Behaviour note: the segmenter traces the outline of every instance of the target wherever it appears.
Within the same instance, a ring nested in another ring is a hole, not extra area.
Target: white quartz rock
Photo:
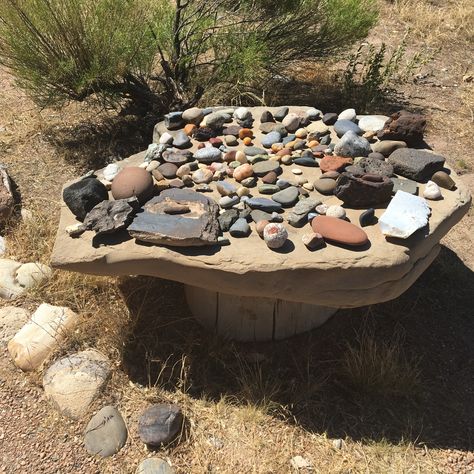
[[[427,225],[430,213],[430,209],[425,199],[421,197],[399,190],[392,199],[383,215],[379,219],[379,225],[383,234],[387,236],[402,238],[407,238],[417,230]]]
[[[356,113],[355,109],[351,108],[343,111],[338,115],[338,120],[346,120],[355,121],[356,117]]]
[[[58,307],[43,303],[38,308],[27,323],[18,332],[8,344],[8,349],[13,360],[16,366],[25,371],[35,370],[57,349],[70,330],[78,323],[78,315],[68,308],[64,307]]]
[[[383,129],[385,122],[390,118],[383,115],[361,115],[356,117],[359,119],[358,126],[365,132],[370,131],[377,132]]]
[[[170,133],[166,132],[162,134],[159,140],[159,143],[162,144],[171,144],[173,141],[173,137]]]
[[[251,113],[249,109],[245,107],[238,107],[233,113],[234,117],[238,120],[244,120],[248,119],[251,115]]]
[[[104,178],[108,181],[113,181],[113,180],[120,171],[120,167],[115,163],[111,163],[104,168],[103,173]]]
[[[434,200],[439,199],[442,195],[440,188],[436,183],[432,181],[428,181],[426,185],[424,190],[423,195],[426,199]]]

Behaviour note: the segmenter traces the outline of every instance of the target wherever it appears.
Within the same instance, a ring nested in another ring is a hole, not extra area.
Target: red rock
[[[340,171],[347,166],[352,164],[353,160],[350,158],[341,157],[337,156],[325,156],[320,163],[320,168],[322,172],[335,171]]]
[[[362,246],[368,242],[368,238],[365,232],[360,228],[344,220],[333,217],[325,216],[320,215],[314,218],[311,223],[311,226],[314,232],[322,235],[325,240],[329,240],[338,243],[350,246]]]
[[[149,198],[150,198],[153,192],[153,180],[151,174],[142,168],[136,167],[126,167],[115,177],[112,183],[111,190],[112,194],[115,199],[126,199],[135,196],[143,203]]]

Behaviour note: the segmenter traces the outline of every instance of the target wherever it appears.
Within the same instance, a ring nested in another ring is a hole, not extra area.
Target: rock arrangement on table
[[[429,223],[430,209],[426,200],[437,200],[456,186],[444,165],[445,158],[428,150],[413,148],[421,143],[426,123],[423,116],[402,111],[388,117],[376,115],[359,116],[353,108],[339,113],[324,113],[314,108],[300,108],[294,113],[286,106],[274,111],[264,110],[255,118],[250,108],[221,108],[195,109],[169,113],[155,128],[154,141],[149,147],[140,166],[122,166],[118,163],[111,163],[98,174],[91,173],[63,190],[63,200],[80,222],[65,229],[71,237],[77,237],[88,230],[100,235],[126,230],[136,241],[171,246],[229,245],[231,238],[246,238],[254,229],[271,250],[283,247],[288,239],[288,226],[302,228],[301,239],[309,250],[320,248],[327,242],[358,249],[370,243],[363,227],[377,224],[374,208],[387,207],[377,222],[384,236],[405,239]],[[344,211],[348,209],[360,209],[359,223],[349,222]],[[322,202],[329,196],[337,196],[341,205],[327,205]],[[311,181],[304,175],[318,167],[320,175]],[[418,196],[419,183],[425,183],[422,196]],[[220,197],[215,200],[209,195],[217,190]]]

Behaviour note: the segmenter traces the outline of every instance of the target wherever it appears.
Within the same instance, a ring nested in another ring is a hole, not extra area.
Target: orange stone
[[[362,229],[347,221],[338,218],[320,215],[314,218],[311,223],[311,226],[314,232],[322,235],[325,240],[329,240],[333,242],[350,246],[361,246],[368,243],[368,238],[366,233]]]
[[[195,124],[186,124],[184,128],[184,132],[189,136],[191,136],[197,128]]]
[[[325,156],[320,163],[320,168],[322,172],[335,171],[341,171],[347,166],[352,164],[353,160],[350,158],[341,157],[337,156]]]
[[[276,143],[271,146],[271,150],[275,153],[276,153],[284,148],[282,143]]]
[[[308,148],[312,148],[318,146],[319,144],[320,143],[316,140],[313,140],[308,143]]]
[[[239,132],[239,138],[243,140],[245,138],[251,138],[253,137],[253,133],[251,129],[246,128],[242,128]]]
[[[241,165],[234,169],[233,176],[235,180],[239,182],[246,178],[251,177],[253,174],[253,169],[251,165],[247,163]]]
[[[249,137],[245,137],[243,140],[244,145],[251,145],[252,141],[253,140]]]

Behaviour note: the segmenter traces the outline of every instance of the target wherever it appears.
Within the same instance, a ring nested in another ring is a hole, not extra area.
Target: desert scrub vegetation
[[[347,103],[354,104],[360,110],[369,110],[383,101],[394,92],[396,86],[406,82],[412,81],[414,76],[428,63],[433,59],[436,52],[423,48],[412,54],[407,53],[407,37],[410,32],[406,32],[405,36],[396,47],[389,49],[384,41],[378,46],[365,42],[360,45],[355,52],[350,55],[345,68],[338,78],[341,84],[342,95]]]
[[[104,106],[123,107],[124,101],[134,103],[133,111],[166,110],[186,107],[194,104],[217,85],[224,86],[228,96],[254,89],[258,91],[264,88],[267,80],[276,75],[283,76],[288,65],[303,60],[316,60],[348,48],[350,44],[366,36],[377,17],[375,0],[288,0],[276,2],[265,0],[176,0],[4,0],[0,5],[0,61],[16,78],[19,85],[41,106],[61,106],[70,101],[83,101],[92,97]]]

